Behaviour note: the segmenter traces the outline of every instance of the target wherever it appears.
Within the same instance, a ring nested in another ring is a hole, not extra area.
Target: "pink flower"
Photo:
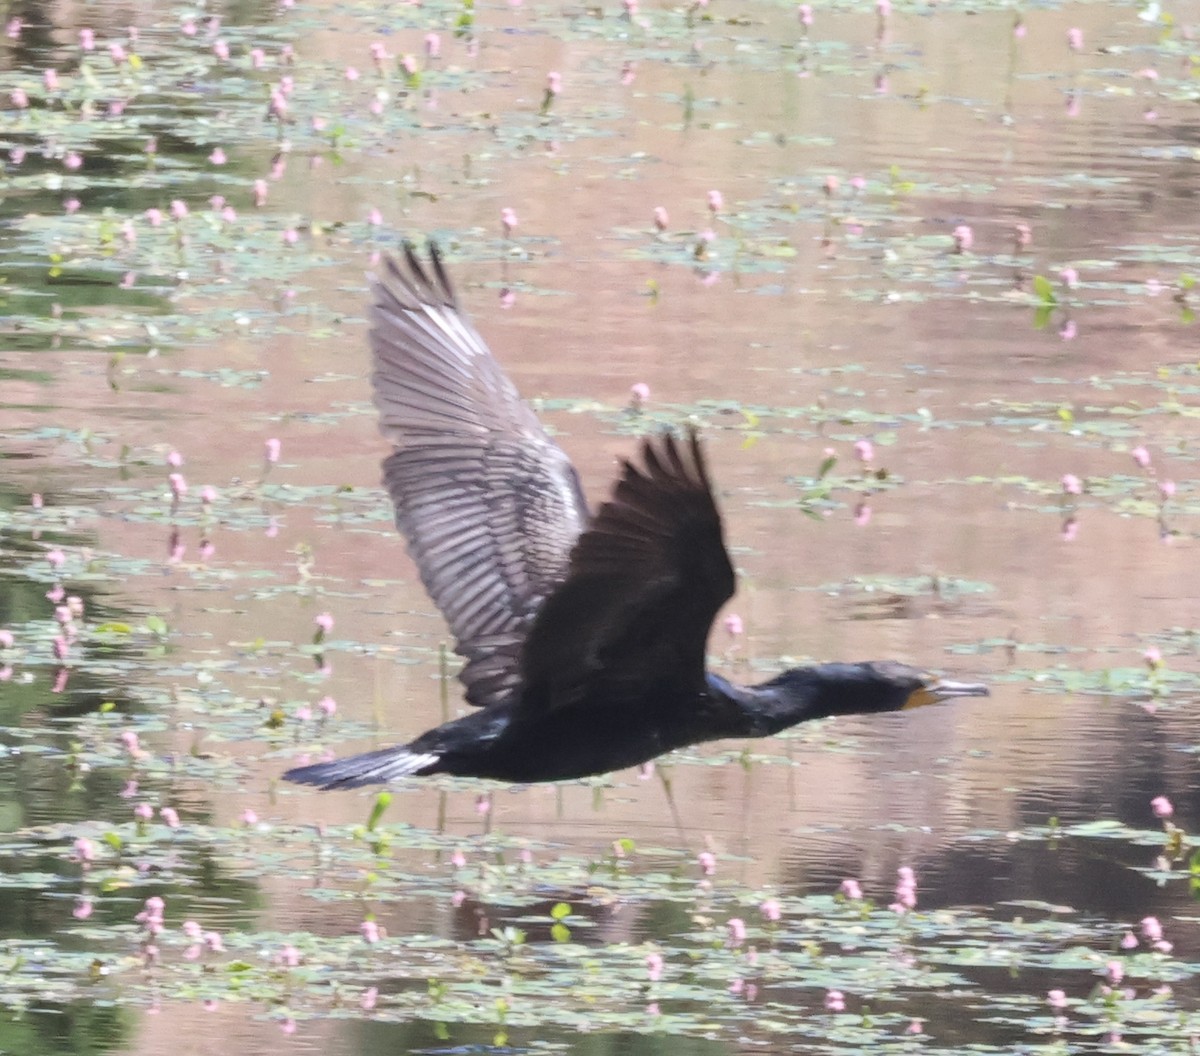
[[[317,706],[325,718],[331,717],[336,713],[337,705],[335,699],[330,696],[325,696],[318,701]]]
[[[1081,51],[1083,47],[1083,30],[1077,27],[1070,27],[1067,32],[1067,40],[1069,48],[1074,51]]]
[[[1143,936],[1148,942],[1155,943],[1161,941],[1163,937],[1163,933],[1161,924],[1157,918],[1152,916],[1147,916],[1140,921],[1140,928]]]
[[[854,449],[856,456],[862,463],[866,464],[872,462],[874,457],[874,451],[872,442],[867,439],[860,439],[854,443]]]
[[[655,207],[653,211],[653,219],[656,229],[660,232],[665,232],[669,224],[669,214],[665,207],[660,205]]]
[[[55,91],[60,87],[57,71],[51,67],[43,71],[43,81],[45,88],[49,91]]]
[[[175,472],[168,475],[168,481],[171,492],[174,498],[178,499],[187,494],[188,486],[185,478],[181,473]]]
[[[953,236],[956,252],[961,253],[971,249],[972,248],[974,239],[973,232],[970,226],[965,224],[960,224],[953,230]]]
[[[265,64],[265,51],[261,48],[252,48],[249,54],[250,56],[252,67],[256,69],[261,69]]]
[[[187,205],[182,199],[175,199],[170,204],[170,211],[172,218],[178,221],[183,219],[188,216],[189,210]]]
[[[79,898],[77,901],[73,910],[73,915],[76,919],[85,920],[89,918],[93,912],[93,902],[87,898]]]
[[[741,946],[744,942],[746,938],[746,927],[743,919],[735,917],[730,919],[727,923],[727,927],[728,945],[735,948]]]
[[[186,920],[181,926],[185,936],[195,941],[201,941],[203,932],[199,923],[193,920]]]
[[[222,39],[217,39],[213,45],[213,53],[219,60],[224,61],[228,60],[230,56],[230,51],[228,42]]]
[[[863,892],[859,883],[856,879],[848,878],[843,880],[840,886],[840,892],[848,899],[852,901],[859,901],[863,899]]]
[[[556,71],[552,71],[547,74],[547,81],[546,90],[549,95],[556,96],[561,93],[562,85],[562,80],[561,73]]]
[[[283,947],[277,956],[277,962],[284,967],[290,968],[299,966],[301,959],[300,952],[293,946],[289,944]]]
[[[153,817],[153,810],[148,803],[143,802],[138,804],[134,809],[134,816],[140,822],[149,822]]]
[[[380,933],[379,928],[376,922],[372,920],[364,920],[360,925],[359,929],[365,941],[369,944],[373,944],[379,941],[380,937]]]
[[[813,23],[813,11],[811,5],[807,4],[801,4],[798,8],[798,16],[802,25],[809,28]]]
[[[429,32],[424,39],[424,46],[426,54],[429,58],[437,59],[440,55],[441,43],[441,37],[436,32]]]
[[[265,441],[265,455],[267,463],[278,463],[281,452],[281,441],[277,438],[270,438]]]
[[[12,632],[6,629],[0,629],[0,648],[11,648],[14,643],[14,636]]]
[[[163,221],[163,213],[158,208],[150,208],[145,211],[144,215],[146,219],[152,227],[159,227]]]
[[[1124,968],[1122,962],[1115,960],[1111,960],[1106,966],[1106,974],[1112,985],[1119,985],[1124,977]]]
[[[1150,646],[1143,652],[1143,658],[1147,665],[1151,670],[1155,670],[1162,666],[1162,655],[1160,650],[1155,646]]]
[[[204,941],[211,952],[224,952],[223,940],[220,934],[214,931],[209,931],[204,933]]]
[[[733,637],[740,637],[744,632],[744,625],[741,617],[735,613],[731,613],[724,619],[724,626],[727,633]]]
[[[245,825],[249,827],[257,826],[259,820],[255,811],[250,808],[245,808],[240,817],[241,822]]]
[[[632,385],[630,389],[631,403],[635,408],[639,408],[649,401],[651,393],[650,387],[645,382],[639,382]]]
[[[82,863],[89,863],[93,861],[95,857],[95,853],[94,846],[91,840],[85,837],[79,837],[74,842],[73,846],[75,859]]]
[[[318,629],[322,634],[326,634],[332,631],[335,623],[333,616],[326,612],[317,615],[314,619],[314,623]]]
[[[1158,483],[1158,488],[1163,499],[1167,499],[1173,497],[1176,492],[1176,486],[1174,482],[1170,480],[1160,480]]]
[[[824,1006],[826,1010],[833,1012],[843,1012],[845,1009],[844,993],[839,990],[828,990],[824,999]]]
[[[1073,474],[1065,474],[1061,479],[1061,485],[1064,493],[1071,495],[1077,495],[1082,494],[1082,483],[1078,477]]]
[[[697,861],[702,871],[705,876],[711,876],[715,874],[716,868],[716,857],[711,851],[703,851],[698,854]]]
[[[10,91],[10,99],[14,107],[21,109],[26,109],[29,105],[28,95],[24,89],[17,88]]]
[[[360,998],[360,1008],[365,1011],[372,1011],[376,1006],[379,991],[377,987],[372,986],[363,992]]]
[[[652,952],[646,955],[645,962],[649,981],[656,982],[662,978],[664,967],[664,961],[662,955],[657,952]]]
[[[168,828],[175,829],[179,828],[180,822],[177,812],[174,808],[168,807],[164,807],[160,809],[160,816]]]
[[[707,202],[709,210],[715,215],[721,211],[723,207],[723,194],[718,190],[710,190],[707,195]]]
[[[778,900],[771,898],[763,901],[760,905],[760,911],[767,921],[774,923],[779,921],[782,915],[781,906]]]
[[[1149,468],[1151,464],[1151,456],[1147,449],[1143,446],[1139,445],[1130,452],[1131,456],[1138,467],[1145,469]]]
[[[1120,941],[1120,948],[1124,950],[1130,950],[1136,948],[1138,944],[1137,937],[1131,932],[1127,931]]]
[[[78,170],[83,164],[83,158],[77,151],[69,151],[64,155],[63,162],[64,167],[72,171]]]
[[[1072,267],[1067,267],[1060,270],[1060,277],[1065,285],[1070,289],[1076,288],[1079,283],[1078,271]]]
[[[209,156],[209,162],[216,166],[220,166],[225,165],[227,161],[227,157],[223,149],[219,147],[215,147]]]
[[[450,860],[455,869],[463,869],[466,865],[466,859],[462,849],[456,848],[452,854]]]
[[[1175,811],[1172,802],[1165,796],[1161,795],[1151,799],[1151,807],[1155,816],[1160,819],[1166,819],[1171,817]]]
[[[501,210],[501,220],[502,228],[506,237],[511,235],[513,231],[518,225],[518,219],[514,209],[510,207],[506,207]]]

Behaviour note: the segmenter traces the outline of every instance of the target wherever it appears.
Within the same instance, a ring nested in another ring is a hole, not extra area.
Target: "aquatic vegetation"
[[[4,20],[0,212],[0,783],[4,793],[0,1047],[22,1052],[131,1051],[158,1026],[176,1036],[212,1022],[263,1049],[283,1034],[330,1052],[577,1047],[579,1031],[655,1050],[1078,1052],[1185,1050],[1199,1029],[1195,959],[1197,634],[1193,598],[1200,370],[1193,345],[1200,234],[1193,199],[1195,17],[1179,5],[940,3],[560,5],[463,2],[410,5],[287,3],[189,10],[151,3],[126,27],[95,5],[79,14],[15,8]],[[409,735],[458,711],[443,637],[389,523],[365,382],[362,272],[401,238],[430,233],[447,246],[471,306],[498,302],[493,339],[559,441],[594,480],[644,432],[692,420],[708,437],[743,591],[709,643],[715,662],[740,675],[798,660],[902,653],[989,680],[997,694],[987,716],[944,711],[903,727],[824,723],[751,751],[716,743],[604,781],[512,793],[455,781],[319,806],[273,782],[294,761]],[[684,805],[684,833],[668,825],[659,777]]]

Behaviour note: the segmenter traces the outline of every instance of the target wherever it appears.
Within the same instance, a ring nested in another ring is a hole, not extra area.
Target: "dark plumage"
[[[892,711],[960,696],[987,695],[986,686],[939,680],[898,662],[827,664],[787,671],[760,686],[742,687],[705,671],[705,647],[711,623],[736,586],[701,446],[694,431],[645,439],[636,463],[625,461],[611,498],[590,518],[574,469],[518,394],[460,308],[435,246],[428,267],[406,246],[404,267],[389,259],[372,284],[372,381],[382,432],[397,448],[382,464],[397,521],[428,592],[447,620],[465,664],[460,674],[468,701],[480,709],[423,734],[410,744],[290,770],[284,778],[325,788],[362,786],[404,776],[443,773],[525,782],[576,778],[639,764],[673,749],[717,738],[768,736],[802,721],[840,714]]]

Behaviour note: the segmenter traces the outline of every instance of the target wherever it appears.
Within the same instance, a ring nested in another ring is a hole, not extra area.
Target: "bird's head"
[[[915,708],[963,697],[987,696],[990,692],[985,684],[951,681],[899,662],[883,661],[858,663],[830,663],[785,671],[767,684],[779,693],[805,705],[804,720],[837,715],[878,713]]]

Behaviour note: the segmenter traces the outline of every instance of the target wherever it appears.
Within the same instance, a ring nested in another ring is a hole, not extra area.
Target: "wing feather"
[[[460,308],[436,247],[431,245],[428,266],[406,244],[403,264],[388,258],[372,281],[374,300],[371,310],[372,384],[382,432],[396,449],[383,463],[384,483],[395,506],[395,518],[427,591],[444,616],[456,640],[456,651],[468,661],[460,674],[470,703],[486,707],[509,697],[521,684],[519,653],[527,631],[545,596],[565,577],[572,547],[589,517],[576,474],[565,454],[553,443]]]
[[[573,549],[567,578],[546,601],[530,629],[522,659],[523,707],[549,709],[584,703],[595,695],[614,702],[625,692],[663,679],[703,688],[706,640],[714,617],[734,592],[735,580],[702,451],[694,430],[681,441],[668,434],[642,442],[640,466],[626,461],[610,500],[602,506]]]

